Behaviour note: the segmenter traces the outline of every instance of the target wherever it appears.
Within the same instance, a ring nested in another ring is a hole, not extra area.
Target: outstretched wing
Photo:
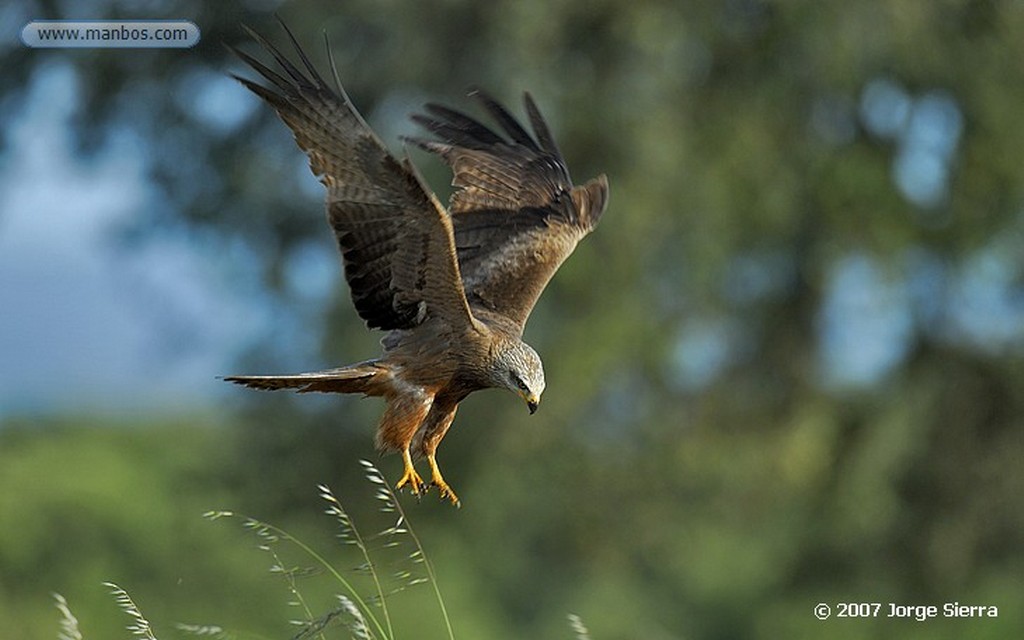
[[[304,68],[298,68],[261,36],[249,29],[245,29],[276,61],[283,73],[275,71],[244,52],[234,49],[235,53],[270,83],[268,87],[234,76],[273,107],[292,132],[300,148],[308,154],[311,169],[327,189],[327,218],[335,233],[343,258],[345,275],[357,311],[369,327],[387,330],[412,328],[431,316],[440,316],[460,327],[474,323],[460,281],[451,219],[406,158],[400,161],[390,154],[351,103],[336,76],[336,91],[323,81],[286,26],[282,23]]]
[[[563,261],[571,254],[579,240],[595,227],[607,203],[608,185],[605,175],[574,188],[568,170],[545,122],[529,93],[524,94],[524,103],[534,132],[531,136],[508,111],[489,96],[477,90],[473,94],[504,131],[504,137],[468,115],[433,103],[426,106],[427,115],[415,115],[414,120],[436,136],[437,140],[409,139],[423,149],[440,155],[453,170],[455,191],[450,204],[462,281],[470,304],[504,315],[522,330],[540,294]]]

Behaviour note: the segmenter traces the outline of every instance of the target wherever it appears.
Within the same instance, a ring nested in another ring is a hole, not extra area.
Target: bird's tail
[[[390,376],[390,371],[386,365],[377,360],[371,360],[339,368],[314,372],[284,375],[226,376],[223,380],[261,390],[293,389],[300,393],[313,392],[348,393],[361,393],[365,395],[382,395],[387,387],[385,379]]]

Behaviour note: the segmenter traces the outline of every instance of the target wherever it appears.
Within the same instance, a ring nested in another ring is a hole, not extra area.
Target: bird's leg
[[[417,436],[419,440],[419,450],[427,459],[431,473],[431,484],[438,488],[440,498],[447,499],[455,506],[460,506],[460,501],[455,493],[443,478],[436,460],[436,451],[440,443],[454,419],[457,408],[457,402],[440,400],[436,401]]]
[[[452,489],[445,481],[437,464],[435,454],[432,452],[427,455],[427,459],[430,467],[432,479],[431,483],[437,487],[439,491],[439,497],[443,499],[447,498],[456,507],[460,507],[460,500]]]
[[[425,483],[416,471],[413,465],[411,455],[407,444],[402,453],[404,468],[404,473],[402,477],[395,486],[396,490],[400,489],[408,484],[412,493],[418,496],[426,491]]]
[[[396,490],[408,485],[413,494],[419,496],[428,488],[414,468],[410,449],[414,436],[426,416],[432,404],[433,398],[410,385],[405,385],[398,388],[403,393],[396,393],[390,397],[377,434],[378,447],[384,450],[399,450],[402,455],[404,470],[401,478],[396,485]]]

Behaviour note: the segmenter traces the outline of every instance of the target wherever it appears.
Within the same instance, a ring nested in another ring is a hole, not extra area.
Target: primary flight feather
[[[310,167],[326,188],[327,219],[336,236],[355,309],[369,327],[386,331],[379,358],[335,369],[291,375],[230,376],[224,379],[254,388],[363,394],[385,398],[386,407],[377,432],[378,448],[402,453],[404,472],[396,488],[407,486],[417,495],[429,488],[416,471],[413,458],[425,457],[441,497],[460,503],[439,470],[435,453],[453,420],[459,403],[472,392],[488,388],[507,389],[519,395],[534,413],[545,387],[541,359],[521,338],[528,316],[551,277],[583,237],[595,227],[607,204],[608,186],[605,175],[574,187],[564,161],[545,122],[529,93],[523,96],[532,134],[495,100],[479,90],[471,93],[500,127],[499,133],[466,114],[432,103],[412,118],[434,137],[407,140],[440,157],[453,169],[455,190],[446,211],[407,158],[398,159],[391,154],[355,109],[337,80],[334,89],[323,80],[285,26],[299,61],[298,67],[261,36],[246,29],[276,62],[279,72],[240,50],[234,51],[269,84],[237,78],[276,110],[310,160]]]

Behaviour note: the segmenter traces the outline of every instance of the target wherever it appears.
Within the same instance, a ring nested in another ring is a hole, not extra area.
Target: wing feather
[[[429,316],[440,316],[457,326],[470,326],[474,323],[461,283],[451,219],[415,171],[408,158],[396,159],[361,117],[338,82],[336,92],[322,79],[287,27],[282,23],[302,67],[296,65],[264,38],[249,28],[245,29],[276,62],[281,71],[275,71],[252,56],[236,49],[235,53],[267,81],[269,87],[238,77],[242,84],[273,106],[308,156],[311,170],[327,188],[327,217],[337,239],[354,305],[369,327],[387,330],[413,328]]]
[[[581,186],[573,186],[564,160],[543,117],[528,92],[523,97],[533,136],[495,99],[478,90],[472,93],[508,137],[502,136],[468,115],[437,105],[427,105],[425,113],[412,118],[437,138],[433,140],[410,138],[410,142],[441,157],[452,168],[454,192],[450,204],[460,271],[466,295],[472,308],[481,308],[505,316],[522,330],[535,303],[558,268],[572,252],[579,241],[595,227],[607,203],[608,185],[604,175]]]

